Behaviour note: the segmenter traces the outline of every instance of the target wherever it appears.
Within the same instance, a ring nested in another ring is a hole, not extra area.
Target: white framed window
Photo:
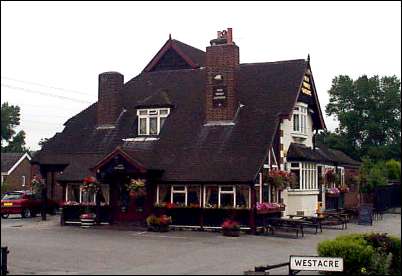
[[[66,186],[65,197],[65,201],[71,201],[80,203],[85,202],[89,202],[96,203],[96,194],[92,192],[89,196],[86,192],[82,192],[80,188],[80,184],[76,183],[68,183]],[[110,188],[108,184],[101,184],[101,190],[103,194],[103,196],[105,200],[104,204],[109,204],[110,200],[110,192],[109,190]]]
[[[340,183],[342,186],[345,185],[345,172],[344,167],[338,167],[338,168],[340,172]]]
[[[162,129],[163,125],[170,113],[170,109],[168,108],[165,108],[161,109],[141,109],[137,110],[138,122],[138,135],[159,135],[161,129]]]
[[[294,109],[292,118],[293,128],[293,132],[300,134],[307,134],[307,123],[308,105],[303,103],[302,103],[298,102],[300,103],[297,103]]]
[[[236,205],[236,191],[235,186],[219,186],[219,190],[218,205],[219,208],[234,208]]]
[[[188,197],[187,192],[187,186],[183,185],[172,185],[171,190],[171,203],[172,203],[178,206],[187,206]]]
[[[294,188],[292,189],[299,190],[314,190],[318,189],[318,183],[317,166],[315,163],[307,162],[291,162],[288,166],[289,169],[290,167],[290,172],[294,173],[296,177],[296,184]]]

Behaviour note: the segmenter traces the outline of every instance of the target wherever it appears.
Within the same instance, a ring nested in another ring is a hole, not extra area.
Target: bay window
[[[307,104],[301,103],[297,103],[296,108],[295,106],[292,119],[293,121],[293,131],[296,133],[303,134],[307,134]]]
[[[166,108],[162,109],[141,109],[137,110],[138,122],[138,135],[158,135],[163,126],[164,123],[170,112],[170,108]]]
[[[290,171],[295,175],[296,179],[295,184],[292,188],[292,189],[301,190],[313,190],[318,189],[318,184],[317,167],[315,163],[305,162],[291,162],[290,165]]]

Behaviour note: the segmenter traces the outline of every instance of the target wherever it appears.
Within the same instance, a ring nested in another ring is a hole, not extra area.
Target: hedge
[[[400,238],[389,236],[387,234],[369,233],[363,234],[352,234],[338,237],[333,240],[328,240],[320,242],[318,246],[318,252],[319,256],[328,257],[342,257],[344,260],[344,274],[353,275],[400,275],[401,249],[401,242]]]

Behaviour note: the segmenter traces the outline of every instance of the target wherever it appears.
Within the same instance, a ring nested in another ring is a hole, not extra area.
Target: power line
[[[73,93],[86,95],[93,96],[95,96],[94,95],[80,91],[69,89],[68,89],[46,85],[40,83],[28,81],[15,79],[14,78],[4,77],[2,76],[1,78],[5,79],[19,82],[23,83],[30,84],[38,86],[41,86],[46,88],[60,90]]]
[[[6,87],[11,89],[20,90],[25,92],[34,93],[46,96],[62,99],[69,100],[74,102],[87,103],[87,104],[91,102],[87,101],[85,101],[71,98],[63,96],[58,95],[54,95],[49,93],[39,91],[25,88],[16,86],[9,85],[1,83],[1,86]]]

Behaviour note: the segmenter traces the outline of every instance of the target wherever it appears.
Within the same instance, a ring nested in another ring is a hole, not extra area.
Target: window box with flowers
[[[224,236],[235,237],[239,237],[240,235],[240,226],[238,222],[230,219],[226,219],[221,226],[222,228],[222,232]]]
[[[277,213],[285,210],[285,206],[284,204],[276,203],[257,203],[256,208],[257,215],[258,214],[262,214]]]

